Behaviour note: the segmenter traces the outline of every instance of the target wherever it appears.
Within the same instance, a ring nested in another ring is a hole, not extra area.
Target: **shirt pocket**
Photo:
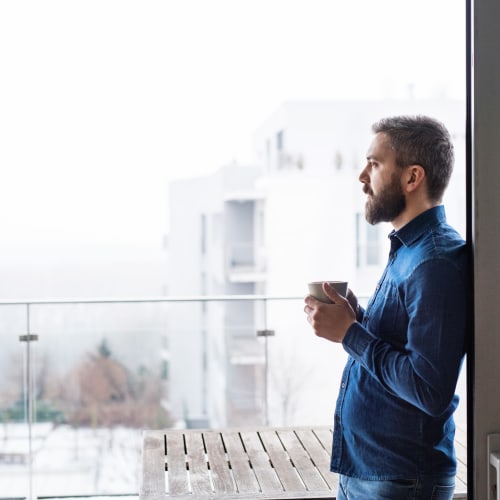
[[[403,349],[406,343],[407,321],[399,291],[396,285],[390,282],[385,282],[379,286],[367,312],[368,318],[366,326],[371,333],[385,341],[390,343],[399,349]]]

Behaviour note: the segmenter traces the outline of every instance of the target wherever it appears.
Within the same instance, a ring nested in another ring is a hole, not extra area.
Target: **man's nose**
[[[358,178],[361,183],[367,183],[369,179],[367,170],[369,166],[365,166],[359,175],[359,177]]]

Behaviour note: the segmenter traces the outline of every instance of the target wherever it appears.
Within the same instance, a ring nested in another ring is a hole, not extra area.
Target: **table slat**
[[[305,486],[298,473],[295,467],[294,467],[275,430],[265,430],[258,432],[261,438],[271,461],[282,484],[285,491],[294,491],[299,492],[305,490]]]
[[[333,434],[331,428],[323,427],[314,428],[314,433],[322,446],[326,451],[329,455],[331,454]]]
[[[209,492],[213,491],[209,473],[208,472],[208,465],[202,433],[186,433],[184,435],[186,446],[187,461],[189,468],[189,476],[192,493],[197,494]]]
[[[220,432],[210,431],[205,431],[203,434],[207,453],[208,461],[210,465],[210,471],[215,491],[222,495],[222,494],[235,493],[235,484],[229,467],[228,458],[224,449]]]
[[[259,484],[253,471],[250,465],[249,459],[243,448],[240,437],[239,432],[235,431],[222,432],[222,436],[229,459],[234,480],[235,479],[237,491],[241,493],[251,493],[260,492]]]
[[[146,431],[143,436],[142,459],[142,474],[140,490],[140,498],[150,500],[163,500],[165,493],[165,455],[164,436],[163,432]]]
[[[313,428],[310,433],[300,429],[296,430],[297,435],[307,449],[308,452],[322,477],[329,486],[331,490],[336,492],[339,485],[338,475],[334,473],[330,470],[330,466],[332,439],[332,430],[325,428]],[[328,443],[327,448],[325,448],[325,443]]]
[[[297,429],[295,432],[302,443],[325,482],[326,482],[331,490],[337,492],[338,486],[338,475],[330,471],[330,466],[331,456],[330,452],[325,449],[322,443],[319,439],[318,434],[322,434],[323,441],[328,440],[331,448],[332,432],[328,429],[323,430],[311,429]]]
[[[314,465],[309,455],[293,430],[283,430],[278,433],[283,444],[308,490],[316,491],[329,490],[330,488]]]
[[[166,460],[168,471],[168,491],[170,495],[181,495],[190,493],[190,489],[189,484],[186,463],[186,456],[184,446],[184,433],[176,431],[178,432],[167,433],[166,438]]]
[[[240,435],[250,461],[252,467],[259,483],[260,489],[263,492],[280,492],[284,490],[279,479],[274,469],[271,465],[269,457],[263,447],[259,437],[259,434],[253,431],[243,431]]]

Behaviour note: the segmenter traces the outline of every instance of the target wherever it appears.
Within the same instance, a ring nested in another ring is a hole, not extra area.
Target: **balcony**
[[[229,282],[236,283],[263,282],[266,277],[266,264],[265,257],[261,255],[256,255],[256,251],[253,243],[231,243],[227,249],[227,274]]]
[[[78,496],[120,496],[136,499],[140,485],[142,433],[144,429],[179,429],[212,428],[328,426],[345,358],[343,350],[314,337],[303,317],[302,297],[219,296],[201,297],[0,302],[1,373],[0,378],[0,497],[35,499]],[[457,417],[459,425],[465,426],[463,408]],[[241,309],[253,311],[242,318]]]

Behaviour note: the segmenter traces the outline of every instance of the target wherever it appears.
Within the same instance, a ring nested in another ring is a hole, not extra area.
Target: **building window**
[[[284,132],[285,131],[281,130],[277,132],[276,137],[276,148],[278,153],[282,152],[284,148]]]
[[[268,139],[266,141],[266,169],[269,171],[271,168],[271,141],[272,140]]]
[[[200,226],[201,250],[201,254],[204,255],[206,254],[207,244],[206,216],[205,214],[201,214]]]
[[[370,224],[365,224],[366,232],[366,265],[378,265],[380,262],[380,239],[379,237],[380,233],[379,228]]]
[[[361,268],[367,266],[376,266],[380,264],[380,227],[367,224],[362,213],[357,213],[355,222],[356,230],[356,267]]]
[[[276,137],[276,154],[277,168],[280,169],[284,167],[284,155],[285,157],[284,148],[284,130],[281,130],[277,132]]]

